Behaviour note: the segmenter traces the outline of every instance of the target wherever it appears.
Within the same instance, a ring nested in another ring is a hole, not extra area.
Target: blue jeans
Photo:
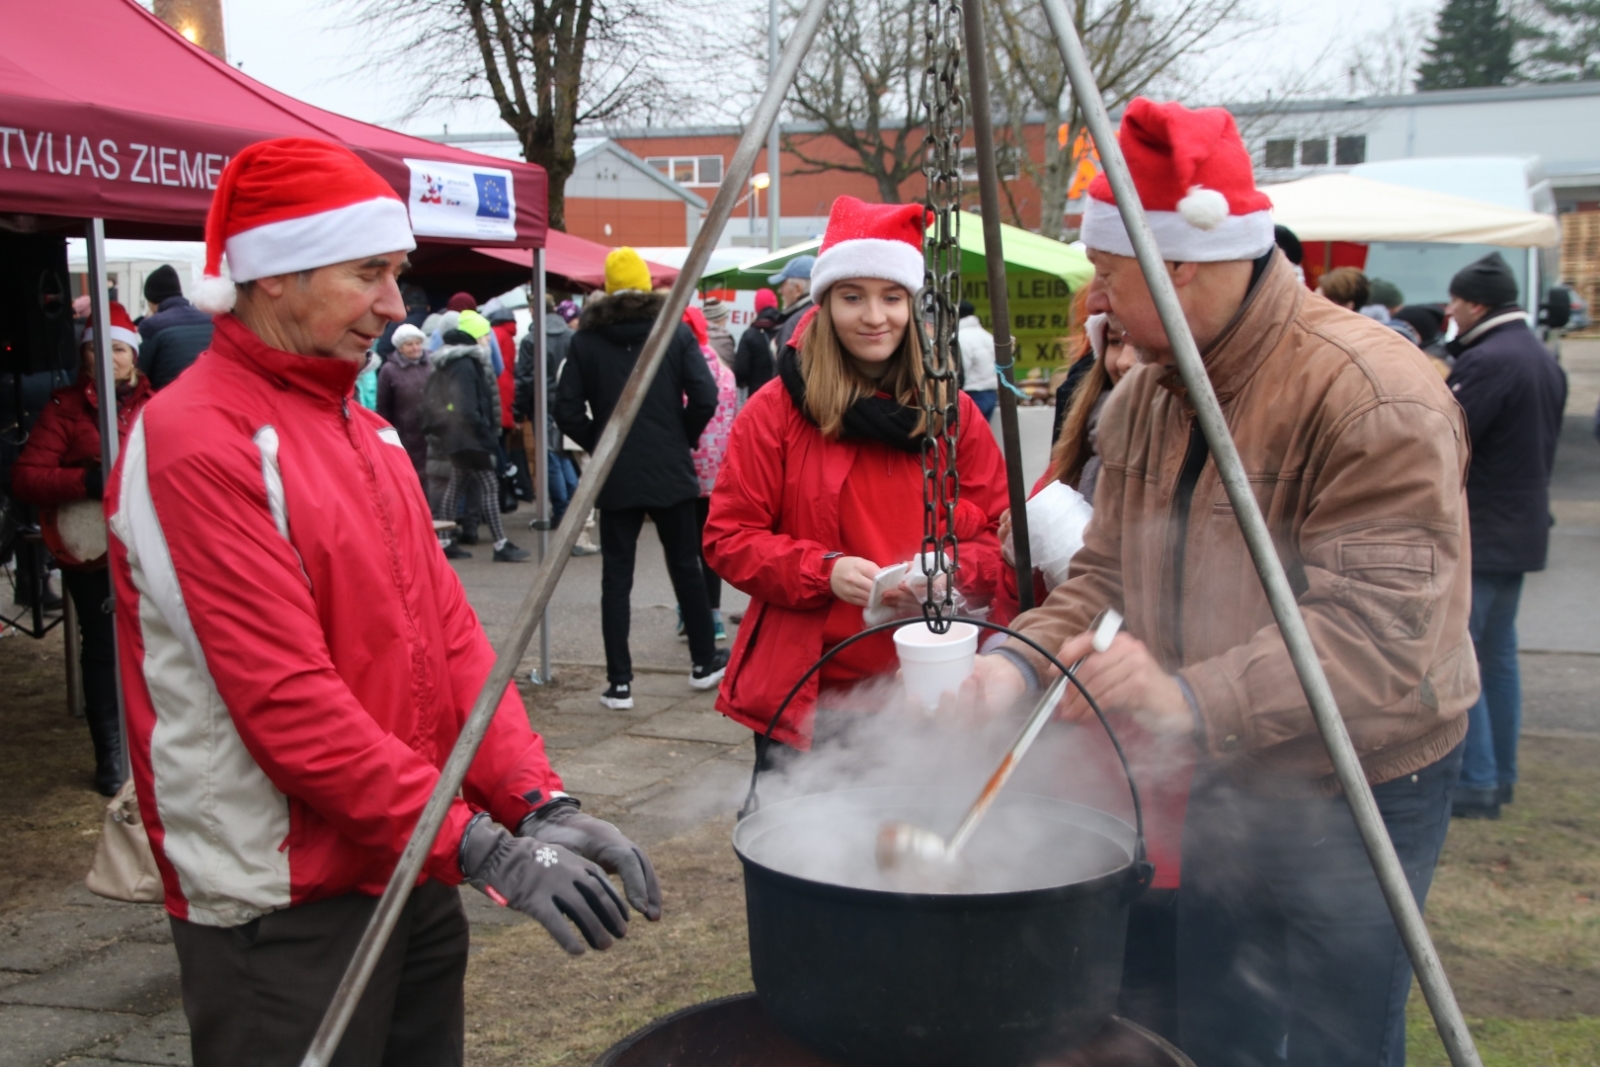
[[[990,419],[997,405],[998,395],[998,389],[990,389],[988,390],[967,391],[967,395],[975,402],[985,420]]]
[[[572,460],[563,452],[552,449],[547,454],[547,464],[550,499],[550,520],[552,529],[559,525],[567,509],[578,482],[578,474]]]
[[[1521,712],[1520,680],[1515,623],[1524,576],[1521,572],[1472,572],[1472,603],[1468,630],[1474,642],[1482,689],[1478,700],[1470,709],[1461,782],[1463,788],[1492,789],[1518,781],[1516,764]]]
[[[1239,788],[1218,766],[1202,766],[1197,772],[1186,816],[1177,920],[1178,1045],[1201,1067],[1403,1067],[1405,1056],[1405,1006],[1413,972],[1344,797],[1264,797]],[[1424,902],[1450,820],[1451,800],[1463,756],[1460,744],[1445,757],[1413,774],[1373,787],[1376,801],[1418,903]]]

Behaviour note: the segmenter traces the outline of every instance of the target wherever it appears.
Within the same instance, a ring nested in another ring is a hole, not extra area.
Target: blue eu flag
[[[476,216],[483,217],[509,219],[510,215],[509,205],[510,199],[508,195],[506,179],[497,175],[474,172],[473,176],[477,187],[478,201]]]

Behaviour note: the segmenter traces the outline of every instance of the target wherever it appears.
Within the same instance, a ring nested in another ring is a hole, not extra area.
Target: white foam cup
[[[928,710],[936,708],[942,695],[947,692],[955,693],[974,670],[978,631],[973,624],[956,622],[943,634],[933,633],[924,623],[902,626],[893,633],[906,692]]]

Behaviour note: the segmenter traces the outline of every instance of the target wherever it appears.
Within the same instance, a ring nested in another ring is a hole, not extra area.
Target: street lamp
[[[756,232],[755,228],[758,215],[758,204],[760,192],[768,188],[771,183],[771,175],[765,171],[752,175],[749,181],[751,188],[749,196],[749,217],[748,232],[753,241]]]

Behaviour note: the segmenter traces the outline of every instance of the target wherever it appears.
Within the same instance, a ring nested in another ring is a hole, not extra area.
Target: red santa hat
[[[255,143],[234,156],[221,175],[207,219],[205,279],[194,289],[193,305],[215,315],[232,309],[235,283],[315,268],[362,257],[415,249],[406,206],[391,186],[350,150],[331,142],[308,138],[283,138]],[[220,276],[224,253],[232,280]]]
[[[109,340],[113,342],[120,341],[130,346],[137,354],[141,343],[141,337],[130,315],[121,303],[113,301],[110,305],[110,328],[108,334]],[[95,329],[92,318],[83,332],[81,344],[88,344],[94,339]]]
[[[869,204],[851,196],[839,196],[832,205],[823,241],[811,273],[811,293],[815,299],[835,282],[853,278],[871,278],[896,282],[913,294],[923,286],[924,276],[923,238],[927,223],[926,210],[921,204],[887,205]]]
[[[1176,102],[1156,103],[1140,96],[1131,102],[1124,113],[1118,139],[1163,258],[1176,262],[1209,262],[1256,259],[1274,246],[1270,199],[1255,187],[1252,161],[1230,113],[1220,107],[1191,110]],[[1106,176],[1102,173],[1090,184],[1080,237],[1087,247],[1129,257],[1135,255]]]

